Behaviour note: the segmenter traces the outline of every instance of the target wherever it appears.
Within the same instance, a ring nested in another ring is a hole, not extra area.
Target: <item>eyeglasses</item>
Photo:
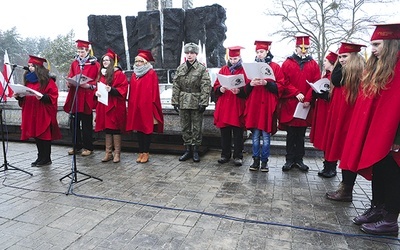
[[[135,63],[144,63],[144,61],[142,60],[135,60]]]
[[[103,61],[111,61],[108,59],[103,59]]]

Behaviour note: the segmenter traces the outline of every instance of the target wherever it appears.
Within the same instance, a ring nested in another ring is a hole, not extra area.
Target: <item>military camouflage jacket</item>
[[[200,63],[196,60],[191,69],[188,68],[187,63],[184,63],[179,66],[173,80],[173,89],[171,101],[172,105],[178,104],[180,107],[180,109],[198,109],[199,105],[208,106],[209,102],[209,98],[211,89],[211,82],[209,74],[206,67]]]

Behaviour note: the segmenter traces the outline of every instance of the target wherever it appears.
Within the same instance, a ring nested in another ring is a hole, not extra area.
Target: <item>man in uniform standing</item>
[[[188,43],[184,45],[184,52],[186,56],[186,61],[177,68],[177,71],[173,80],[173,89],[171,103],[175,110],[175,111],[179,113],[182,132],[182,136],[186,150],[183,155],[179,158],[179,161],[185,161],[192,157],[194,162],[200,162],[198,151],[202,141],[202,136],[203,114],[209,103],[209,99],[211,88],[211,81],[206,67],[197,60],[199,49],[197,45],[193,43]]]

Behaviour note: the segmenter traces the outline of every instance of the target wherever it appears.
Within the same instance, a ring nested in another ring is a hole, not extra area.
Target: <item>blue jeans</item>
[[[252,145],[253,157],[257,157],[261,159],[262,162],[267,162],[270,155],[270,138],[271,134],[261,130],[257,129],[252,129]],[[263,142],[261,150],[261,156],[260,153],[260,137],[262,133],[262,140]]]

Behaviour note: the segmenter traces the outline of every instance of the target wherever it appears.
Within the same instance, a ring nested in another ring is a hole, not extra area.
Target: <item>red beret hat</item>
[[[301,35],[303,36],[296,36],[296,44],[297,46],[310,45],[310,38],[311,37],[307,36]]]
[[[41,66],[45,66],[43,64],[48,61],[46,59],[31,55],[29,55],[29,58],[28,63],[30,63]]]
[[[254,45],[256,45],[256,51],[260,49],[269,50],[269,46],[270,46],[272,42],[270,41],[256,41],[255,40]]]
[[[365,45],[355,44],[343,42],[342,43],[339,49],[338,54],[349,53],[355,52],[359,52],[361,51],[361,47],[366,47]]]
[[[151,62],[151,61],[155,61],[151,53],[151,51],[139,49],[138,51],[138,55],[136,56],[139,56],[145,59],[146,61]]]
[[[330,51],[326,57],[326,59],[330,62],[334,62],[332,63],[336,62],[337,58],[338,58],[338,54],[334,52]]]
[[[79,48],[89,48],[89,46],[91,43],[87,41],[81,40],[76,40],[77,45],[75,45]]]
[[[231,46],[233,47],[228,47],[229,51],[229,57],[236,57],[240,56],[240,50],[245,48],[241,46]]]
[[[397,23],[393,24],[377,24],[373,25],[376,26],[375,30],[372,35],[371,40],[371,41],[376,40],[396,40],[400,39],[400,23]]]

